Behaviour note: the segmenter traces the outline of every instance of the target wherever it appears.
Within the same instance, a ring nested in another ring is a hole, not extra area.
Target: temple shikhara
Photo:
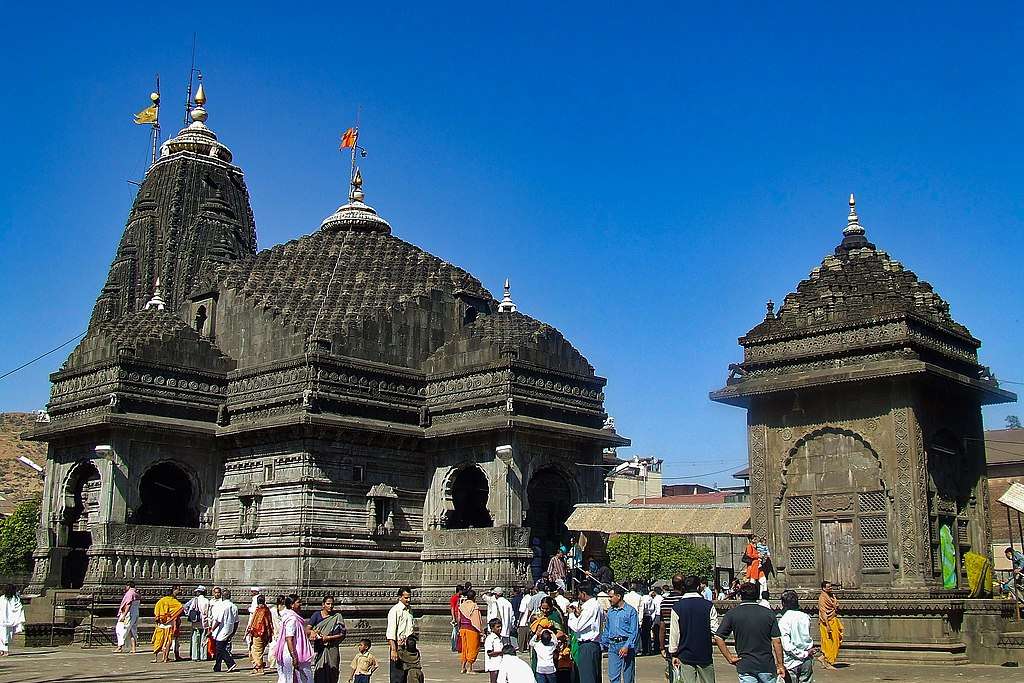
[[[518,311],[507,283],[500,302],[473,275],[394,236],[391,225],[364,201],[362,174],[354,173],[347,202],[298,239],[258,252],[256,226],[243,174],[228,149],[207,125],[206,92],[200,87],[188,127],[163,143],[138,192],[85,336],[53,377],[47,418],[32,435],[49,444],[43,517],[30,593],[61,586],[116,597],[129,578],[151,593],[173,582],[263,587],[271,595],[292,590],[335,593],[347,604],[368,606],[390,604],[395,586],[412,585],[426,605],[460,581],[502,586],[527,583],[532,539],[539,538],[545,555],[566,539],[564,523],[574,502],[602,501],[604,485],[600,467],[603,449],[629,443],[605,426],[604,379],[559,331]]]
[[[711,394],[712,400],[747,409],[752,531],[768,540],[778,570],[777,586],[812,593],[824,579],[840,586],[850,648],[912,652],[921,658],[950,662],[987,659],[984,648],[994,646],[1009,602],[966,601],[968,583],[963,558],[967,552],[990,555],[989,502],[981,406],[1017,400],[978,359],[979,340],[951,316],[949,306],[929,285],[868,240],[851,194],[848,219],[839,245],[785,299],[777,312],[769,301],[765,319],[740,339],[744,361],[731,366],[727,385]],[[943,578],[941,539],[945,536],[954,564],[951,577]]]

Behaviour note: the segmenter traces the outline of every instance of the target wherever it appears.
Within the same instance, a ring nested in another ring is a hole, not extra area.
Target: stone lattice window
[[[789,550],[789,571],[812,571],[816,569],[816,554],[814,532],[815,526],[813,518],[813,496],[793,496],[786,499],[786,517],[787,543]]]
[[[814,545],[804,546],[791,547],[789,553],[790,557],[789,562],[789,569],[799,571],[813,571],[816,567],[815,552]]]
[[[862,540],[869,541],[887,541],[888,537],[888,526],[886,517],[862,517],[860,520],[860,531]]]
[[[888,570],[889,564],[889,558],[888,545],[862,545],[861,550],[862,568],[868,570],[873,569]]]
[[[868,512],[882,512],[886,511],[886,497],[883,491],[877,491],[873,492],[859,493],[859,505],[861,513]]]

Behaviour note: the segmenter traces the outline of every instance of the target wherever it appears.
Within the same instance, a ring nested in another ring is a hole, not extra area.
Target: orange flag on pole
[[[346,130],[341,137],[341,144],[339,148],[341,150],[348,148],[354,148],[357,142],[358,132],[357,128],[352,127]]]

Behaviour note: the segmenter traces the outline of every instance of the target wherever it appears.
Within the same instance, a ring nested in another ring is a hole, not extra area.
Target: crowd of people
[[[587,571],[582,582],[549,570],[530,586],[512,589],[508,597],[502,586],[478,591],[469,583],[455,587],[449,603],[452,624],[451,649],[458,654],[461,674],[488,673],[491,683],[601,683],[603,658],[607,654],[607,677],[613,683],[634,683],[636,657],[659,654],[666,659],[666,678],[672,683],[712,683],[716,680],[711,656],[716,646],[728,663],[735,665],[741,683],[773,683],[781,677],[794,683],[808,683],[813,680],[813,661],[833,669],[844,633],[832,584],[823,581],[818,601],[820,646],[811,637],[810,616],[801,609],[796,592],[784,591],[778,613],[772,606],[759,576],[751,575],[735,579],[727,590],[696,576],[674,576],[669,592],[657,587],[647,591],[636,581],[628,587],[618,583],[601,584],[592,580],[595,572]],[[720,618],[713,601],[739,599],[740,603]],[[752,560],[759,561],[761,573],[770,565],[769,553],[754,546]],[[735,653],[727,646],[726,638],[734,638]],[[529,652],[529,666],[518,656]]]
[[[347,635],[346,625],[340,613],[335,610],[334,595],[322,596],[320,607],[307,617],[303,617],[302,598],[296,594],[278,596],[271,607],[260,587],[252,587],[250,601],[245,609],[248,614],[243,633],[251,664],[250,675],[258,676],[275,669],[280,683],[339,683],[344,675],[341,646]],[[154,664],[181,660],[179,638],[184,620],[192,625],[189,646],[189,658],[194,661],[213,661],[213,671],[233,672],[237,667],[231,643],[242,626],[242,618],[229,590],[215,586],[208,597],[206,586],[196,586],[191,598],[182,603],[181,587],[176,585],[154,605],[155,627],[151,642]],[[141,598],[133,583],[129,581],[118,609],[115,631],[117,646],[114,652],[123,652],[126,645],[134,655],[137,650]],[[370,683],[370,678],[379,666],[369,639],[361,639],[355,647],[346,680],[350,683]],[[402,683],[416,683],[414,678],[403,678]]]

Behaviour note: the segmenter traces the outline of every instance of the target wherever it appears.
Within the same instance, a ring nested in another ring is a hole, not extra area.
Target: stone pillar
[[[927,474],[924,451],[920,428],[915,415],[909,407],[897,404],[891,411],[890,416],[892,423],[894,468],[896,473],[893,513],[899,564],[894,581],[895,585],[907,587],[919,587],[925,584],[930,573],[930,538],[927,513]]]

